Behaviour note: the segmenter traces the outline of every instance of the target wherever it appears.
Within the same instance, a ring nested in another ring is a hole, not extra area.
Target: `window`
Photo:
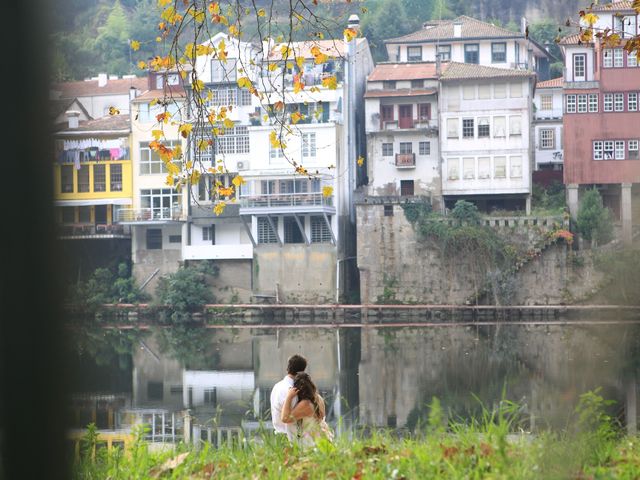
[[[257,217],[258,240],[257,238],[258,243],[265,244],[278,243],[278,240],[276,234],[272,229],[269,220],[269,218],[265,217]],[[274,226],[277,230],[278,217],[273,217],[270,219],[274,222]]]
[[[163,400],[163,389],[164,387],[163,382],[155,382],[149,381],[147,384],[147,396],[148,400]]]
[[[420,142],[419,143],[419,154],[422,155],[430,155],[430,142],[426,141],[422,141]]]
[[[299,227],[295,217],[284,217],[283,221],[284,233],[284,242],[296,244],[305,243],[304,237],[302,232]],[[304,228],[304,217],[300,217],[299,220],[302,225],[303,230]]]
[[[383,81],[383,89],[386,90],[394,90],[396,87],[396,82],[394,81]]]
[[[73,165],[61,165],[61,193],[70,193],[74,191],[73,180]]]
[[[598,112],[598,94],[589,94],[589,112]]]
[[[588,108],[587,106],[588,104],[588,96],[585,94],[581,94],[577,95],[577,112],[580,113],[586,113]]]
[[[499,99],[506,98],[507,93],[506,88],[506,84],[502,83],[499,83],[494,85],[494,98]]]
[[[410,61],[421,61],[422,59],[422,47],[420,46],[411,46],[407,47],[407,60]]]
[[[316,135],[315,131],[310,133],[302,133],[302,157],[316,157]]]
[[[122,181],[122,164],[110,164],[110,191],[114,192],[123,190]]]
[[[544,111],[548,111],[553,109],[553,95],[545,94],[546,95],[541,95],[540,100],[541,98],[540,105],[541,105],[540,109]]]
[[[573,54],[573,68],[574,80],[578,81],[586,79],[585,75],[585,71],[586,55],[584,54]]]
[[[146,249],[151,250],[161,250],[163,241],[162,234],[162,229],[147,229],[146,234]]]
[[[424,80],[411,80],[411,88],[414,89],[419,89],[424,87]]]
[[[555,149],[555,129],[540,129],[539,148],[542,149]]]
[[[491,85],[486,84],[484,85],[479,85],[478,88],[478,98],[481,99],[490,99],[491,97]]]
[[[610,160],[614,159],[614,141],[604,141],[604,159],[606,160]]]
[[[478,120],[478,138],[486,138],[490,137],[490,126],[489,117],[479,117]]]
[[[514,83],[510,83],[510,97],[513,98],[521,98],[522,96],[522,83],[518,82],[512,82]]]
[[[153,174],[158,174],[167,173],[167,170],[162,159],[160,157],[158,153],[149,147],[149,142],[140,142],[139,146],[140,154],[140,175]],[[163,143],[169,148],[174,148],[180,142],[171,140]]]
[[[247,106],[251,105],[251,94],[249,90],[245,89],[241,89],[234,87],[219,87],[210,89],[212,97],[205,101],[206,107],[235,106]]]
[[[413,153],[412,148],[412,142],[400,142],[400,146],[399,144],[400,149],[399,153],[402,154],[409,154]]]
[[[459,159],[457,158],[449,158],[447,161],[447,167],[448,165],[447,171],[447,175],[449,180],[458,180],[459,178]]]
[[[212,242],[211,243],[211,244],[215,244],[215,225],[210,225],[212,226],[207,226],[202,228],[202,241]]]
[[[216,386],[211,388],[206,388],[204,391],[204,396],[203,401],[205,405],[211,405],[216,406],[217,404],[217,390]]]
[[[180,195],[175,189],[169,188],[161,189],[141,189],[141,207],[143,211],[148,212],[148,219],[172,219],[174,210],[179,208],[180,203],[179,199]]]
[[[438,45],[437,48],[437,55],[439,55],[441,61],[450,61],[451,59],[451,45]]]
[[[221,154],[235,154],[250,153],[250,145],[248,127],[246,126],[238,126],[230,128],[225,128],[216,138],[216,153]]]
[[[576,95],[566,95],[566,113],[576,113]]]
[[[447,120],[447,138],[457,138],[459,137],[458,130],[458,124],[459,122],[457,118],[450,118],[448,119]]]
[[[619,48],[617,48],[613,50],[613,63],[615,68],[619,68],[624,66],[624,53],[623,49]]]
[[[605,93],[603,96],[603,106],[604,112],[609,112],[613,111],[613,94],[609,93]]]
[[[617,113],[618,112],[624,111],[624,94],[622,93],[615,93],[614,96],[614,109]]]
[[[474,119],[463,119],[462,122],[462,132],[463,138],[474,138]]]
[[[78,222],[81,223],[91,223],[91,207],[87,206],[80,206],[78,209]]]
[[[506,43],[503,42],[499,43],[491,43],[492,59],[492,63],[502,63],[506,62]]]
[[[498,116],[493,118],[494,126],[494,138],[498,138],[505,137],[506,135],[506,117],[502,116]]]
[[[143,103],[138,106],[138,113],[137,120],[140,122],[151,122],[150,107],[149,103]]]
[[[169,241],[169,243],[181,243],[182,239],[182,236],[180,235],[169,235],[168,239]]]
[[[75,223],[75,208],[73,207],[63,207],[61,208],[62,212],[62,223],[66,224]]]
[[[636,35],[637,20],[635,15],[623,17],[623,37],[628,38]]]
[[[637,102],[638,98],[637,96],[637,92],[631,92],[629,93],[628,94],[628,98],[627,107],[628,111],[637,111],[638,104]]]
[[[272,160],[285,158],[285,153],[282,147],[280,146],[273,146],[270,142],[269,147],[269,151],[270,159],[273,159]]]
[[[612,68],[613,66],[613,49],[603,49],[603,68]]]
[[[463,99],[468,100],[474,100],[476,97],[476,89],[475,85],[464,85],[463,88]]]
[[[499,157],[494,157],[494,178],[498,179],[501,178],[506,178],[506,157],[502,156],[497,156]]]
[[[522,156],[510,156],[510,178],[522,178]]]
[[[491,166],[490,157],[478,157],[478,179],[489,179],[491,176]]]
[[[520,116],[510,116],[509,121],[509,135],[512,136],[517,135],[521,135],[522,131],[522,127],[521,123],[522,121]]]
[[[639,159],[639,141],[637,140],[629,140],[628,143],[628,158],[631,160]]]
[[[603,142],[601,141],[594,141],[593,144],[593,160],[602,160],[603,158]]]
[[[475,179],[475,157],[463,157],[463,179]]]
[[[78,192],[89,192],[90,190],[89,165],[81,165],[81,168],[77,172]]]
[[[225,62],[215,59],[211,61],[211,82],[216,83],[235,82],[237,78],[237,70],[236,66],[237,60],[235,59],[229,59]]]
[[[430,102],[425,104],[419,104],[418,107],[418,117],[420,121],[425,121],[430,120],[431,116],[431,106]]]
[[[384,127],[385,122],[389,122],[394,120],[394,109],[393,105],[383,105],[382,104],[380,113],[381,117],[382,124]]]
[[[628,51],[627,58],[627,67],[637,67],[638,64],[637,59],[637,51],[633,50],[635,51],[629,52]]]
[[[328,243],[332,242],[332,236],[331,231],[325,220],[323,216],[310,216],[311,224],[311,243]],[[331,217],[329,216],[327,218],[331,223]]]
[[[414,194],[414,181],[412,180],[401,180],[400,183],[400,195],[403,196],[413,196]]]
[[[464,63],[479,64],[479,44],[464,44]]]
[[[394,154],[393,143],[383,143],[382,146],[382,156],[388,157],[393,155]]]
[[[384,216],[393,216],[393,205],[384,205]]]
[[[615,159],[618,160],[624,160],[625,158],[625,141],[623,140],[617,140],[616,142],[615,140],[614,151]]]
[[[106,192],[106,165],[102,164],[93,164],[93,188],[94,192]]]

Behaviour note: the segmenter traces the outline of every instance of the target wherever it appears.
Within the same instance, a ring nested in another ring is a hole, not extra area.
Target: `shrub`
[[[149,296],[139,290],[130,274],[129,267],[125,262],[118,265],[118,271],[116,274],[107,268],[98,268],[93,273],[86,281],[78,283],[71,291],[71,300],[75,303],[80,304],[92,309],[96,309],[101,305],[107,303],[135,303],[147,300]]]
[[[583,196],[578,212],[576,225],[578,232],[582,235],[585,240],[593,242],[595,244],[603,244],[607,243],[613,239],[613,224],[610,212],[603,204],[600,193],[595,189],[590,189]]]
[[[452,217],[461,222],[465,222],[471,224],[479,224],[481,220],[481,216],[476,205],[470,202],[463,200],[458,200],[455,204],[450,214]]]

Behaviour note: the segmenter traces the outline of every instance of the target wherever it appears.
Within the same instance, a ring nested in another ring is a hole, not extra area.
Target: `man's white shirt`
[[[276,433],[286,433],[291,440],[295,435],[294,431],[295,425],[294,423],[286,424],[281,421],[281,417],[282,409],[288,393],[289,388],[293,387],[294,379],[287,375],[280,381],[275,384],[271,392],[270,398],[271,408],[272,423]],[[297,396],[292,401],[292,409],[297,402]]]

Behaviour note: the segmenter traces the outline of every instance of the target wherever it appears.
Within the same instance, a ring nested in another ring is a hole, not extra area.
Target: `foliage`
[[[613,239],[613,223],[610,212],[603,204],[600,193],[595,189],[589,189],[583,196],[581,200],[577,216],[576,223],[577,230],[585,240],[590,241],[595,245],[600,245],[605,244]]]
[[[218,275],[218,268],[209,261],[198,262],[195,266],[181,266],[176,272],[162,278],[161,276],[157,289],[158,304],[169,307],[161,312],[161,320],[169,320],[174,323],[188,322],[192,320],[192,314],[201,309],[204,304],[213,303],[215,300],[208,281]]]
[[[117,268],[117,274],[107,268],[98,268],[93,273],[86,281],[79,281],[76,285],[72,287],[70,294],[70,300],[74,303],[81,305],[90,310],[95,310],[103,304],[110,303],[138,303],[147,300],[148,296],[137,287],[135,283],[135,279],[130,274],[129,266],[125,263],[120,263]]]
[[[207,370],[218,364],[219,360],[217,352],[211,348],[211,343],[210,338],[206,333],[204,327],[191,324],[178,323],[171,326],[159,329],[159,340],[162,351],[167,351],[187,369],[196,370]]]
[[[532,188],[532,213],[535,215],[553,215],[562,214],[566,207],[566,195],[564,185],[560,182],[555,181],[546,187],[536,184],[534,184]]]
[[[403,210],[406,218],[410,223],[415,223],[419,218],[423,216],[428,215],[432,212],[432,207],[430,203],[425,201],[426,202],[418,202],[406,203],[400,204]]]
[[[99,325],[95,325],[85,322],[76,332],[74,338],[74,345],[80,357],[86,356],[92,359],[99,366],[109,366],[123,370],[131,369],[132,355],[135,347],[137,347],[144,334],[143,332],[137,329],[129,329],[125,330],[113,328],[105,328]]]

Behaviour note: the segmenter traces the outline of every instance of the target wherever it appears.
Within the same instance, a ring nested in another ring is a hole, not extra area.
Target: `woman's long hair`
[[[296,373],[293,386],[298,390],[297,396],[299,401],[304,400],[310,401],[314,407],[314,416],[319,419],[322,419],[323,415],[318,398],[317,388],[308,374],[304,372]]]

